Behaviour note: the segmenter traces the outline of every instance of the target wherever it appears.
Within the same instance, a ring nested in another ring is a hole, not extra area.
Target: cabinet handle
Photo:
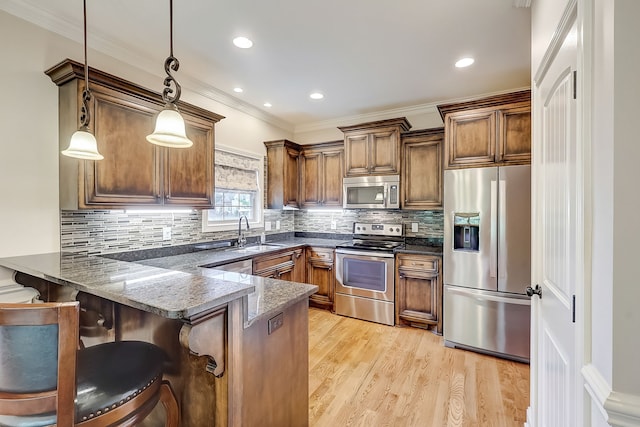
[[[334,268],[330,267],[329,266],[328,271],[332,271],[332,269]]]

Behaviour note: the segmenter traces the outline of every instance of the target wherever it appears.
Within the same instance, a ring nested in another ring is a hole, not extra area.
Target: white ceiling
[[[294,129],[338,118],[467,98],[530,86],[530,9],[514,7],[513,0],[174,0],[174,54],[182,64],[175,77],[193,88],[205,88],[208,96],[246,105],[246,109]],[[163,63],[169,52],[169,0],[87,0],[89,47],[148,70],[150,64],[157,64],[157,74],[163,74]],[[77,41],[82,42],[82,0],[0,0],[0,8]],[[236,35],[244,35],[255,41],[252,49],[240,50],[231,43]],[[474,56],[476,63],[467,69],[456,69],[453,62],[464,56]],[[320,101],[309,100],[311,91],[322,91],[326,97]],[[232,91],[235,86],[244,87],[244,93],[237,94]],[[265,100],[274,104],[270,110],[262,106]]]

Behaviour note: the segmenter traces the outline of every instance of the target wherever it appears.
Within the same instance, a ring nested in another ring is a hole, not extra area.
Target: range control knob
[[[358,227],[357,225],[356,230],[358,230],[359,232],[360,228],[359,225]]]

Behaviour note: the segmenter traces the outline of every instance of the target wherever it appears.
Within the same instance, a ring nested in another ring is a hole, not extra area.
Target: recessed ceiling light
[[[272,107],[272,104],[268,102],[265,102],[263,105],[263,106],[268,108]]]
[[[468,57],[458,60],[455,64],[455,66],[458,68],[462,68],[467,67],[473,64],[475,59]]]
[[[240,87],[236,87],[232,90],[234,90],[234,92],[238,93],[242,93],[243,91],[244,90]]]
[[[235,46],[243,49],[247,49],[252,47],[253,46],[253,42],[249,39],[245,37],[241,36],[233,39],[233,42]]]
[[[318,92],[314,92],[309,95],[311,99],[318,100],[325,98],[324,97],[324,95],[322,93]]]

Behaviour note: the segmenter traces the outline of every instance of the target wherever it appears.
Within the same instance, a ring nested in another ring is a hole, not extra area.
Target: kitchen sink
[[[243,248],[234,249],[233,251],[235,252],[244,253],[250,253],[261,252],[283,247],[282,245],[278,244],[259,244],[259,245],[243,247]]]

